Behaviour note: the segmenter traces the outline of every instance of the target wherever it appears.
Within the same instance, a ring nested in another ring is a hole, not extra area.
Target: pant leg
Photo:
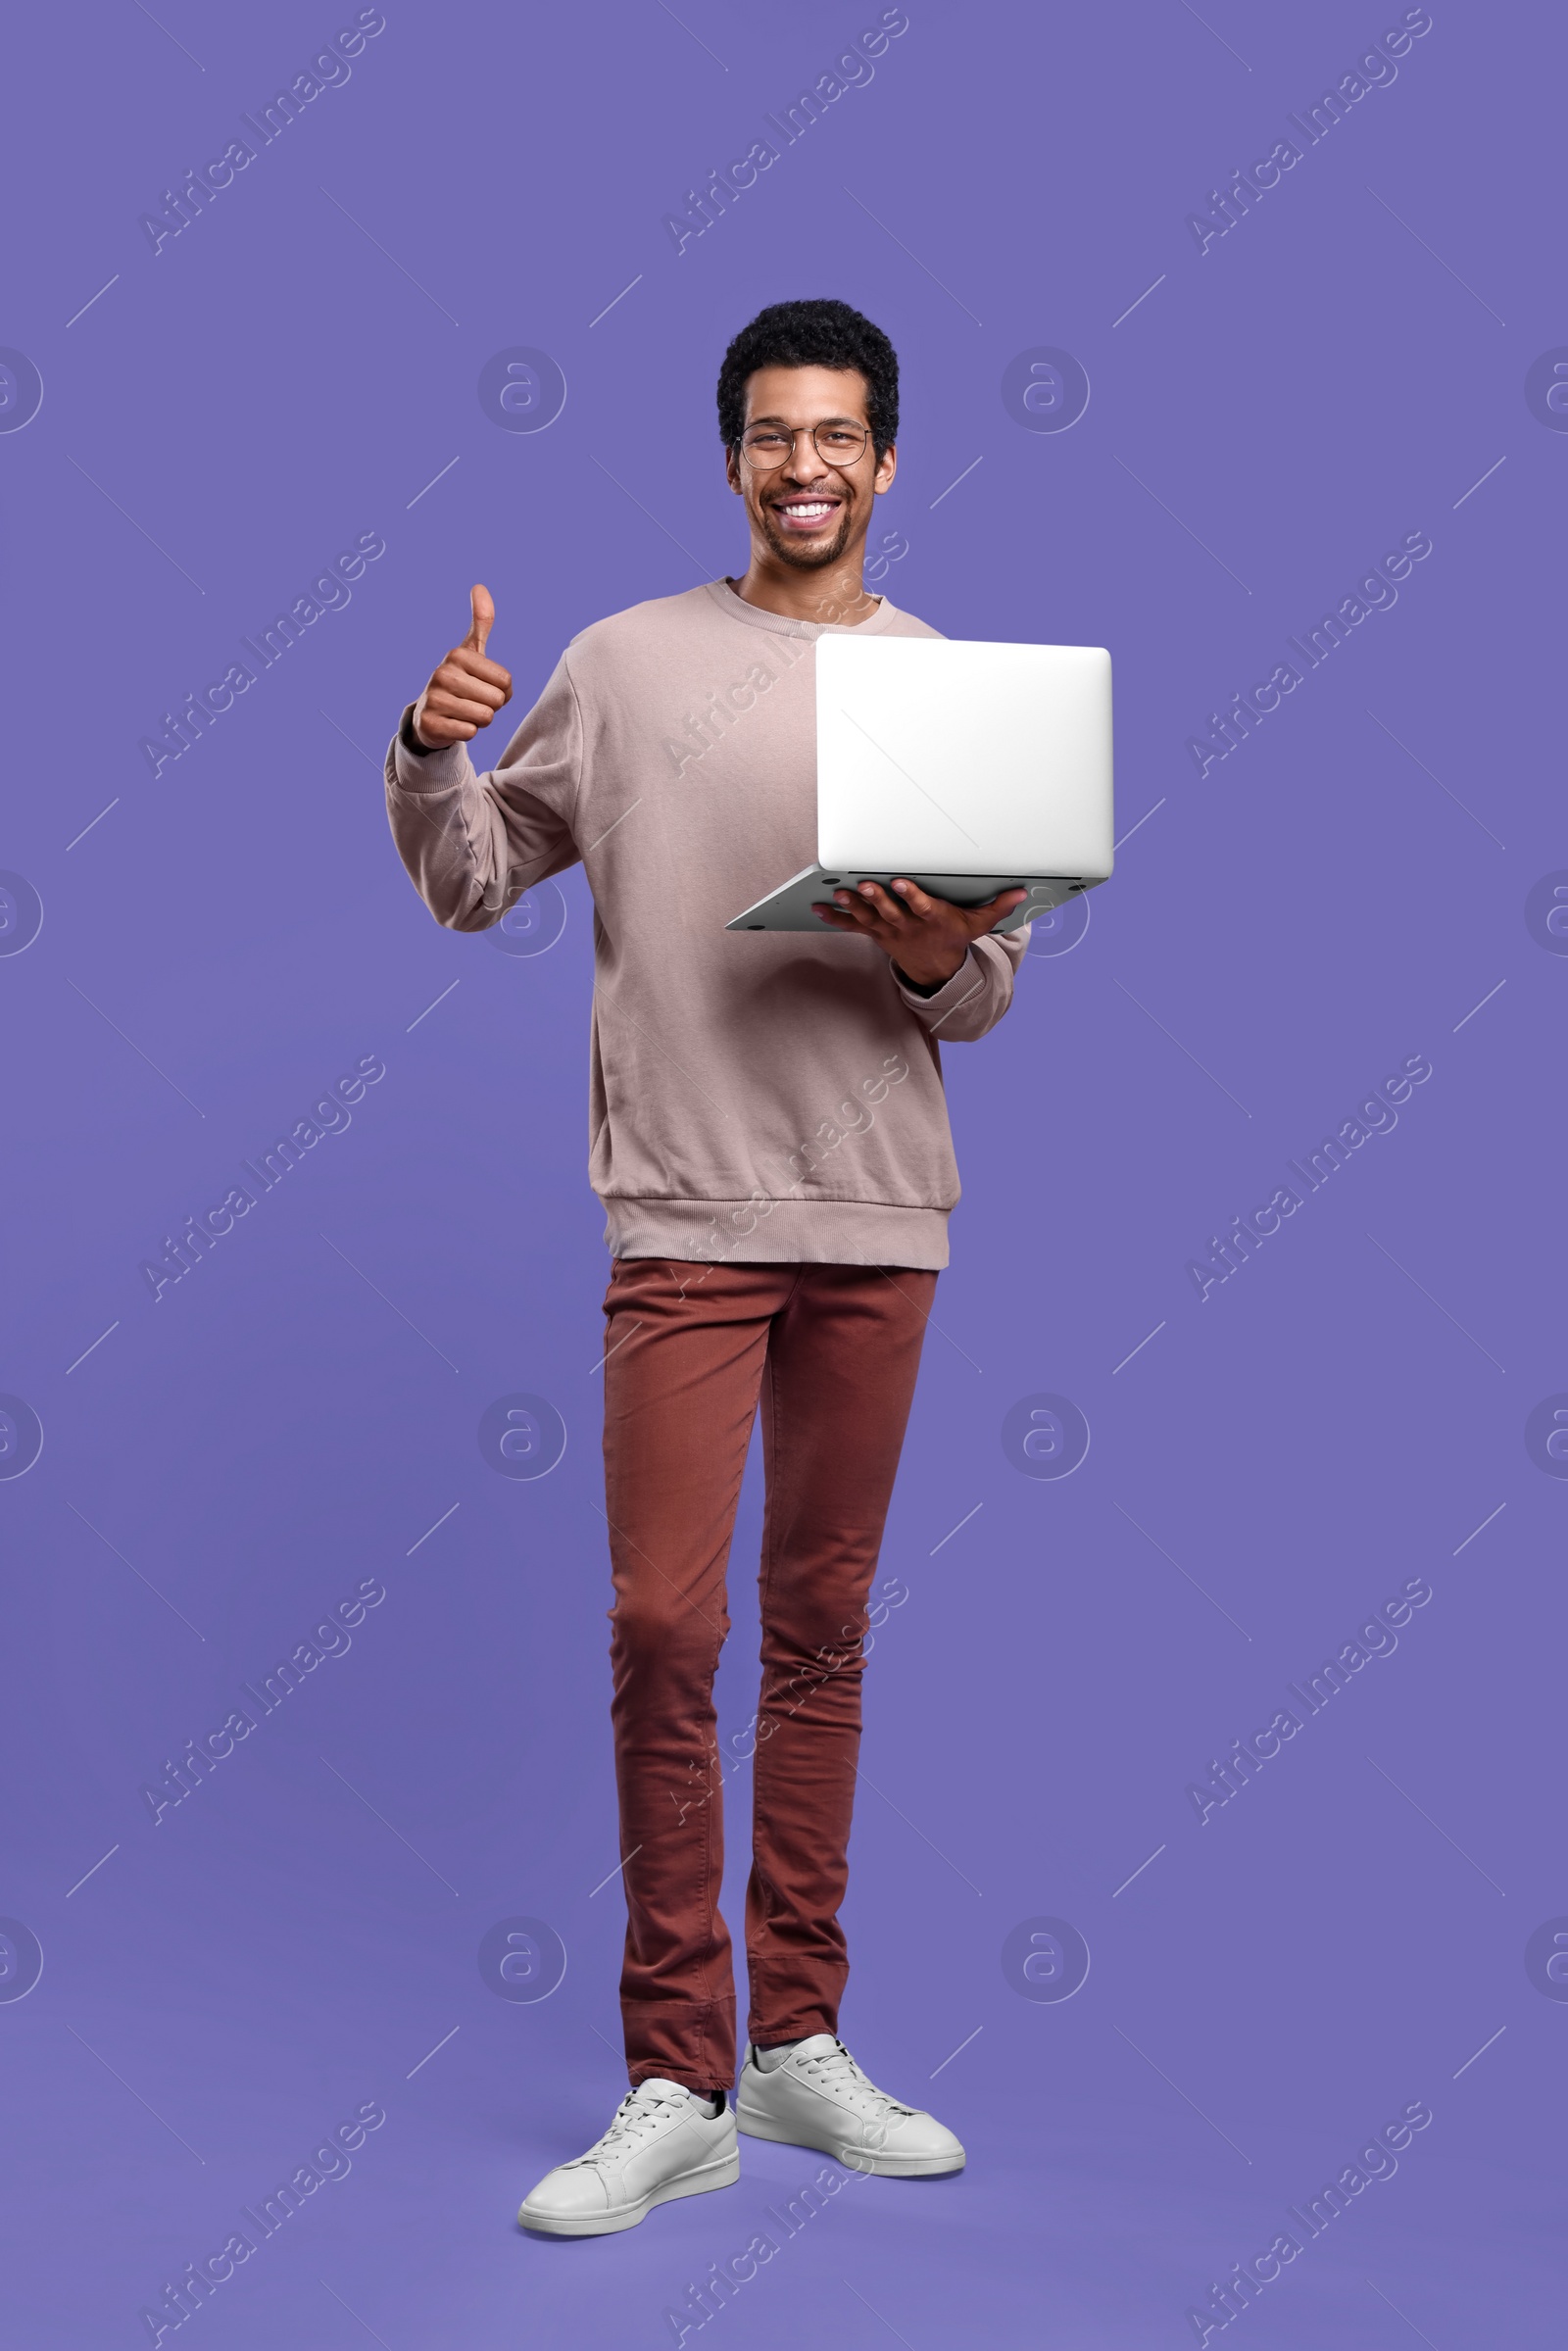
[[[773,1328],[761,1390],[767,1499],[760,1579],[763,1675],[754,1770],[754,1862],[745,1908],[753,2039],[766,2043],[835,2030],[849,1963],[838,1912],[847,1886],[847,1857],[859,1741],[866,1603],[912,1396],[936,1273],[906,1269],[808,1264]]]
[[[628,2067],[633,2084],[657,2074],[710,2092],[734,2081],[735,2004],[729,1934],[717,1907],[723,1865],[721,1791],[711,1682],[726,1632],[725,1571],[771,1319],[789,1293],[797,1268],[617,1260],[606,1298],[605,1415],[606,1504],[615,1597],[612,1611],[612,1713],[627,1927],[620,1989]]]

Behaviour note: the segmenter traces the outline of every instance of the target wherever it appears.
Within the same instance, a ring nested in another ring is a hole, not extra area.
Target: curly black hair
[[[899,371],[896,352],[887,335],[855,308],[834,298],[780,302],[763,309],[734,337],[725,353],[717,380],[717,403],[720,436],[727,449],[738,442],[744,429],[746,385],[752,373],[765,367],[813,367],[859,370],[867,384],[867,414],[877,459],[896,441],[899,418]]]

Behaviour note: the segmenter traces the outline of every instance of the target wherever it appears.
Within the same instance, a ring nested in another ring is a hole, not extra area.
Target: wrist
[[[895,960],[893,967],[895,975],[901,984],[919,994],[927,996],[936,994],[954,978],[961,968],[968,952],[966,948],[948,968],[939,972],[925,969],[917,973],[908,972]]]

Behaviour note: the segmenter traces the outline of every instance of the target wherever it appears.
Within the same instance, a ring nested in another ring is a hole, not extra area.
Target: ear
[[[740,476],[738,452],[731,445],[725,452],[726,478],[731,489],[737,494],[744,495],[744,488]]]
[[[890,487],[896,474],[897,463],[896,446],[890,445],[878,462],[873,479],[874,494],[880,494]]]

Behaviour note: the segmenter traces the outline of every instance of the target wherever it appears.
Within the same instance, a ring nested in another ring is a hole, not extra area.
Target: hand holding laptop
[[[903,977],[920,987],[939,987],[955,976],[966,958],[970,942],[990,931],[1029,895],[1022,887],[1005,890],[985,905],[967,907],[928,895],[908,879],[894,879],[889,893],[873,880],[862,881],[855,892],[843,887],[834,891],[834,907],[813,901],[813,912],[827,926],[860,933],[886,952]]]

